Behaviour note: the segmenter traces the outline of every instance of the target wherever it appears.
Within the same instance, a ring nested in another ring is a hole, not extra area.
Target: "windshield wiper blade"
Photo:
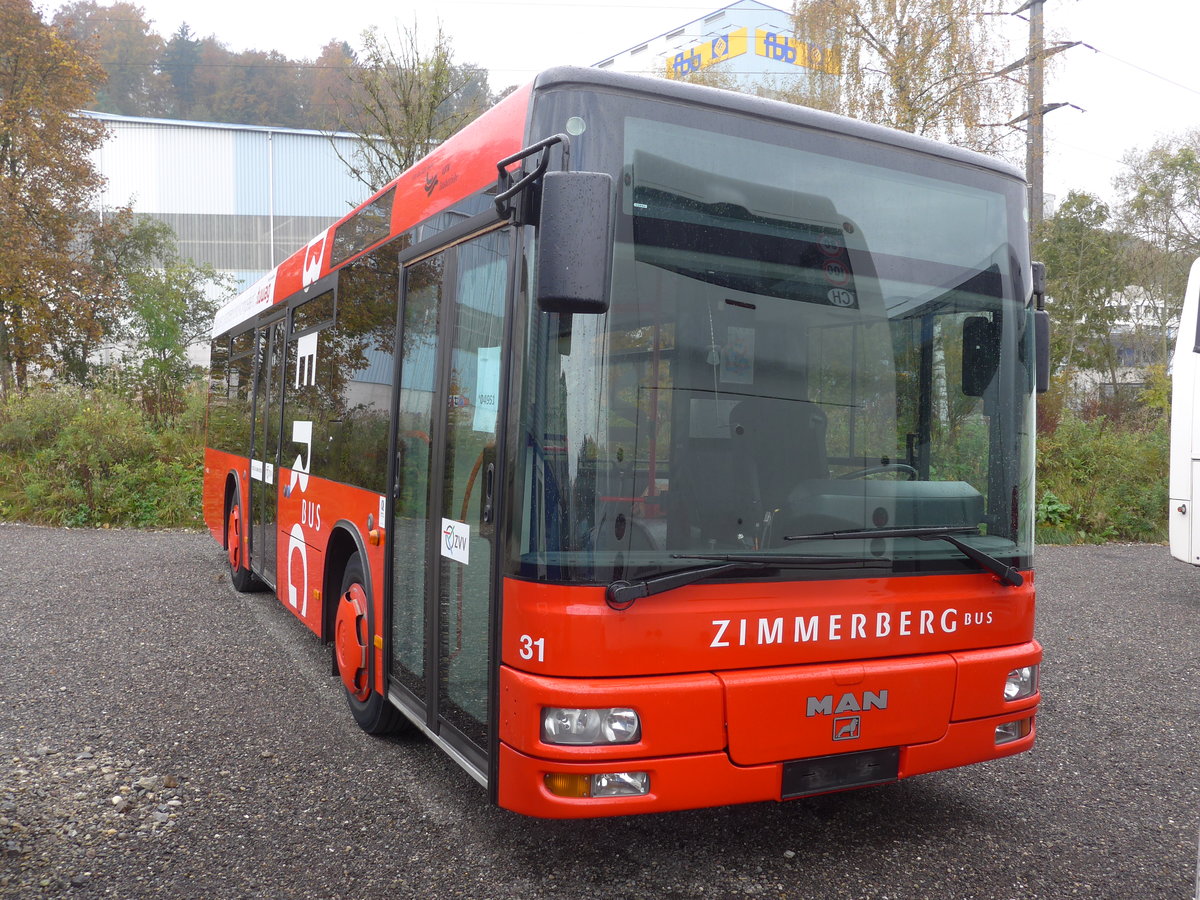
[[[697,566],[653,575],[640,581],[614,580],[606,589],[605,600],[612,609],[626,610],[638,599],[663,593],[707,579],[736,571],[851,564],[860,565],[874,561],[839,557],[803,555],[771,556],[744,554],[717,554],[695,555],[673,554],[672,559],[712,561],[712,565]]]
[[[998,559],[960,540],[957,535],[979,534],[977,528],[966,526],[924,526],[920,527],[863,529],[785,536],[783,540],[792,541],[869,538],[897,538],[914,537],[924,541],[940,540],[949,543],[982,568],[994,574],[1002,583],[1012,586],[1021,586],[1024,582],[1023,576],[1015,567],[1007,565]]]
[[[769,555],[761,553],[748,554],[673,554],[672,559],[691,559],[733,563],[742,563],[771,568],[789,568],[843,564],[848,564],[858,566],[864,563],[873,563],[877,561],[855,557],[805,555]]]
[[[605,593],[606,603],[612,608],[618,610],[628,609],[638,599],[678,588],[729,572],[751,568],[762,568],[762,564],[741,562],[729,562],[688,568],[671,572],[661,573],[640,581],[616,580],[609,584]]]

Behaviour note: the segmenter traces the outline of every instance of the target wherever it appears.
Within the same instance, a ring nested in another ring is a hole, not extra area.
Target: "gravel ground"
[[[271,596],[236,594],[227,583],[221,553],[207,534],[45,529],[6,525],[0,536],[0,896],[259,898],[475,897],[480,898],[1060,898],[1191,898],[1195,892],[1200,763],[1200,571],[1169,560],[1165,548],[1150,546],[1043,548],[1039,551],[1039,636],[1047,648],[1038,744],[1031,754],[875,789],[799,801],[590,822],[540,822],[488,807],[483,790],[420,737],[374,740],[356,730],[322,648]]]

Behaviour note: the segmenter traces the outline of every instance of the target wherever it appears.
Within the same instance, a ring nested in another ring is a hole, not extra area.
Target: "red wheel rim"
[[[367,600],[363,586],[354,582],[341,597],[336,615],[334,643],[339,672],[342,680],[350,694],[361,702],[366,701],[371,694],[368,680],[369,648],[366,613]]]
[[[235,506],[230,509],[228,528],[228,556],[231,569],[236,572],[241,569],[242,547],[239,507]]]

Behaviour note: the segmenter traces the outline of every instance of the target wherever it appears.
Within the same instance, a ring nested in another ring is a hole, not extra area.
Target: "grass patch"
[[[111,390],[65,387],[32,389],[0,402],[0,519],[59,526],[201,527],[204,398],[198,389],[190,391],[185,411],[170,428],[153,429],[136,401]]]
[[[1119,427],[1103,415],[1088,420],[1071,411],[1065,411],[1053,431],[1038,436],[1038,471],[1037,542],[1042,543],[1095,543],[1111,541],[1164,542],[1168,538],[1167,512],[1168,502],[1169,430],[1165,416],[1150,416],[1150,421],[1126,422]]]
[[[0,401],[0,519],[58,526],[123,527],[202,527],[204,393],[200,385],[188,390],[185,409],[169,427],[154,429],[136,400],[114,389],[35,388]],[[1165,414],[1117,424],[1107,416],[1084,417],[1070,410],[1057,410],[1053,424],[1038,437],[1038,496],[1036,540],[1044,544],[1120,541],[1162,542],[1167,539],[1169,432]]]

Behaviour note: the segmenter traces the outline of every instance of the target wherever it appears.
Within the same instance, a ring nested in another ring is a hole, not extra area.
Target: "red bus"
[[[1033,638],[1033,441],[1040,335],[1026,229],[1026,187],[1018,171],[982,156],[812,110],[697,86],[576,68],[552,69],[505,99],[227,305],[215,320],[204,514],[239,590],[267,588],[331,648],[353,716],[368,733],[416,727],[487,788],[492,803],[536,817],[601,816],[786,799],[870,785],[1022,752],[1034,743],[1041,647]]]

